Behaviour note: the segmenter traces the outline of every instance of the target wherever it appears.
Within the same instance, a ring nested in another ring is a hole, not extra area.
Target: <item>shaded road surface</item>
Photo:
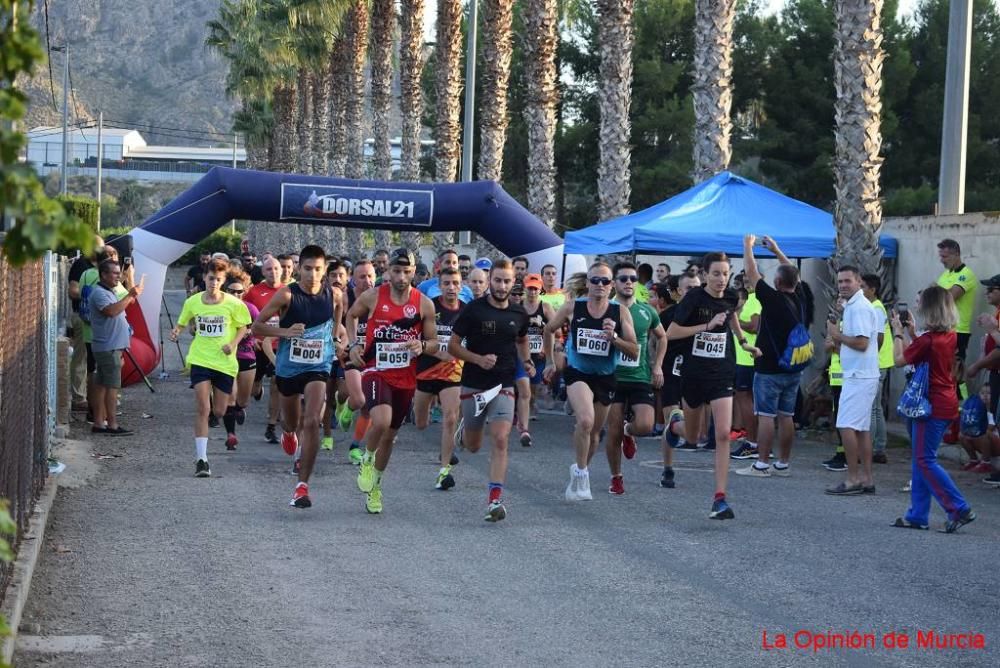
[[[546,415],[534,425],[535,448],[511,447],[507,520],[495,526],[484,522],[487,457],[465,453],[455,473],[459,486],[448,493],[435,492],[437,424],[423,434],[405,426],[384,483],[385,514],[368,516],[346,457],[346,436],[338,431],[336,451],[322,454],[312,486],[315,507],[305,512],[287,506],[293,486],[289,457],[263,441],[263,404],[253,404],[237,452],[225,453],[222,429],[214,429],[209,449],[214,478],[194,479],[188,386],[179,373],[175,349],[167,361],[170,378],[156,382],[157,394],[133,387],[125,394],[123,423],[138,430],[136,438],[96,440],[65,452],[71,468],[56,501],[15,658],[17,666],[311,666],[424,665],[721,665],[982,666],[1000,663],[1000,618],[991,578],[1000,531],[1000,493],[982,486],[973,474],[954,473],[981,517],[956,535],[893,529],[887,525],[905,510],[907,496],[897,492],[909,475],[904,451],[892,451],[892,464],[878,467],[878,496],[835,499],[821,492],[838,477],[818,467],[829,446],[799,445],[790,479],[732,479],[730,498],[738,519],[727,523],[707,520],[712,488],[710,454],[678,453],[678,488],[660,489],[656,442],[641,440],[638,458],[625,464],[627,495],[614,499],[607,494],[607,464],[600,452],[593,466],[594,502],[570,505],[560,498],[568,478],[570,418]],[[884,633],[927,631],[984,633],[986,650],[762,650],[763,631],[771,638],[800,631],[873,633],[880,644]],[[173,313],[179,312],[179,294],[167,295]],[[936,507],[931,518],[936,528],[944,518]],[[89,452],[122,456],[93,460]]]

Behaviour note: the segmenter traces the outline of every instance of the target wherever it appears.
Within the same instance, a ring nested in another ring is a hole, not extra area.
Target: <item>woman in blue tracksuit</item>
[[[954,533],[960,527],[973,521],[976,515],[937,460],[937,450],[950,423],[958,417],[958,401],[952,371],[957,345],[957,311],[951,294],[943,288],[933,285],[922,292],[917,314],[920,318],[924,333],[917,337],[912,322],[905,329],[896,313],[892,321],[895,366],[929,364],[929,378],[928,396],[932,409],[931,416],[924,420],[911,420],[909,427],[912,450],[912,482],[910,507],[904,516],[896,519],[893,527],[928,530],[931,497],[937,500],[948,516],[943,532]]]

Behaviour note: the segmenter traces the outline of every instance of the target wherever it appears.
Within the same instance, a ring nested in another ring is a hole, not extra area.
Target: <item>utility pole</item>
[[[968,113],[971,49],[971,33],[973,5],[972,0],[951,0],[948,32],[945,91],[942,131],[938,205],[938,214],[962,214],[965,210],[965,189]]]
[[[97,169],[96,174],[97,184],[96,188],[97,208],[97,231],[100,232],[101,228],[101,218],[102,206],[101,202],[102,196],[102,173],[103,151],[103,111],[99,111],[97,141]]]
[[[462,167],[461,181],[466,182],[471,182],[473,169],[473,142],[474,138],[476,63],[477,45],[477,26],[478,0],[469,0],[467,36],[466,70],[465,85],[465,104],[463,124]],[[459,233],[459,243],[466,245],[471,244],[471,232],[464,231]]]
[[[68,104],[69,82],[69,62],[70,54],[68,41],[60,48],[53,48],[53,50],[62,51],[64,55],[63,80],[63,100],[62,123],[62,150],[60,192],[63,196],[67,194],[68,135]]]

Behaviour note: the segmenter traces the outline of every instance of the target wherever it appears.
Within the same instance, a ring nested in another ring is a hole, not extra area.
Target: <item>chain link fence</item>
[[[50,425],[50,388],[54,380],[54,357],[49,351],[54,349],[54,337],[58,326],[51,314],[58,312],[59,291],[52,284],[59,273],[56,262],[50,254],[48,259],[29,264],[19,269],[11,266],[0,255],[0,497],[9,500],[11,514],[17,524],[19,534],[25,530],[35,502],[46,480]],[[0,568],[0,600],[12,574],[10,567]]]

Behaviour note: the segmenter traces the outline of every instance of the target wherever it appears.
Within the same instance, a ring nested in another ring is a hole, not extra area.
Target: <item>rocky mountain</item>
[[[114,124],[138,128],[149,143],[204,145],[206,140],[184,132],[150,131],[149,126],[227,133],[231,130],[231,114],[237,103],[224,97],[225,63],[204,47],[207,21],[214,17],[220,0],[48,0],[49,43],[54,47],[69,39],[72,89],[76,101],[70,101],[71,119],[95,117],[98,109]],[[62,118],[53,106],[48,67],[43,65],[25,87],[32,98],[26,125],[58,124]],[[52,72],[56,103],[61,112],[62,54],[52,52]],[[45,41],[45,0],[36,0],[33,21]]]

